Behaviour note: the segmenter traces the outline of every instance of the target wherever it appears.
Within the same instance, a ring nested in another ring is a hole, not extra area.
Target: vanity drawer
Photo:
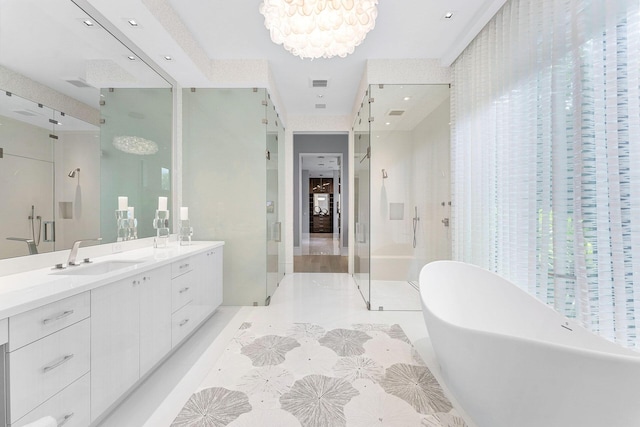
[[[191,271],[172,280],[172,313],[181,308],[194,299],[196,292],[196,284],[197,276]]]
[[[51,303],[9,318],[9,345],[8,351],[14,351],[23,346],[55,332],[90,316],[90,295],[88,291],[83,293]]]
[[[91,421],[90,416],[90,374],[88,373],[39,406],[16,422],[11,424],[11,427],[22,427],[43,417],[47,416],[51,416],[56,419],[59,427],[85,427],[89,425]]]
[[[194,262],[192,258],[187,258],[180,261],[177,261],[171,264],[172,274],[172,278],[175,278],[192,270]]]
[[[11,420],[17,420],[54,395],[89,371],[90,367],[90,319],[86,319],[55,333],[7,354],[7,360],[10,396],[8,408]]]
[[[180,309],[172,315],[172,348],[179,344],[190,332],[192,332],[199,322],[198,309],[194,304],[190,303]]]

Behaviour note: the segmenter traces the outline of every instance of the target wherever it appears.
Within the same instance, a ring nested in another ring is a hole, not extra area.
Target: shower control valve
[[[449,227],[449,222],[450,222],[449,218],[443,218],[441,222],[443,223],[445,227]]]

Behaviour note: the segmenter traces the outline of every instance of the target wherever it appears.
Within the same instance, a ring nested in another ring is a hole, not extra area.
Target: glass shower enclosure
[[[284,273],[284,240],[282,223],[284,215],[282,199],[284,182],[281,178],[283,159],[284,129],[266,89],[183,89],[183,147],[182,151],[183,205],[188,207],[195,240],[224,240],[224,305],[268,305]]]
[[[421,310],[418,288],[419,273],[423,266],[432,261],[451,258],[450,211],[450,128],[449,85],[376,85],[369,87],[354,126],[356,179],[356,237],[354,277],[370,310]]]

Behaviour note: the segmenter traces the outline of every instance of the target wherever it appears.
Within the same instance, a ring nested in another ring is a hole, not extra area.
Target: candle
[[[127,208],[128,212],[128,217],[129,219],[133,219],[134,217],[134,207],[129,207]]]
[[[158,210],[161,211],[166,211],[167,209],[167,197],[159,197],[158,200]]]
[[[118,210],[122,211],[127,210],[128,206],[128,197],[124,196],[119,196],[118,199]]]
[[[188,207],[181,207],[180,210],[180,220],[188,220]]]

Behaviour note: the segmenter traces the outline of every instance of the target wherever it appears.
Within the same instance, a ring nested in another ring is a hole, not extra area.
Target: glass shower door
[[[266,218],[267,240],[266,244],[267,270],[266,305],[268,305],[280,281],[280,270],[282,263],[280,259],[280,253],[283,245],[282,232],[282,223],[280,219],[281,205],[279,198],[279,178],[278,180],[280,158],[279,153],[279,119],[269,96],[267,94],[266,111],[266,192]]]
[[[355,236],[354,259],[354,278],[368,308],[370,308],[370,209],[370,144],[368,91],[367,91],[354,125],[355,155],[354,162],[354,184],[355,188],[354,197]]]
[[[194,228],[194,240],[224,240],[224,305],[264,305],[266,294],[266,241],[268,237],[265,216],[265,201],[272,197],[267,198],[265,180],[265,101],[267,97],[265,89],[183,89],[183,204],[189,207],[190,220]]]
[[[370,123],[371,141],[370,188],[370,256],[371,307],[375,310],[421,310],[418,279],[422,267],[431,261],[451,258],[450,219],[449,85],[374,85],[370,87],[372,121]]]

